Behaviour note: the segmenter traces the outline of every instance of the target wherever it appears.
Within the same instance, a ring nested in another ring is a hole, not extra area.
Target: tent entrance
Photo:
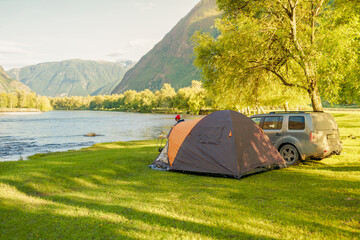
[[[158,156],[155,160],[149,167],[153,169],[158,170],[166,171],[170,169],[170,167],[168,155],[168,143],[169,145],[168,141]]]

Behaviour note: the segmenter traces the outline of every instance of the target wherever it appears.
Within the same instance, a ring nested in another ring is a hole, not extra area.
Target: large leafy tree
[[[350,79],[346,78],[356,65],[356,50],[359,49],[357,39],[359,35],[359,16],[356,12],[356,1],[342,0],[217,0],[218,6],[223,12],[222,18],[217,21],[216,25],[221,34],[215,39],[208,34],[196,34],[195,39],[195,52],[197,56],[195,63],[202,68],[206,81],[206,86],[214,92],[224,96],[226,92],[236,99],[236,95],[240,96],[237,102],[246,101],[253,101],[262,97],[263,103],[289,88],[295,88],[297,92],[287,91],[291,95],[302,96],[308,94],[314,111],[322,111],[320,92],[324,97],[332,100],[338,96],[342,86]]]

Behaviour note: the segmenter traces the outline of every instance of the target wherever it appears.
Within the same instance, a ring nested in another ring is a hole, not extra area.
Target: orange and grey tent
[[[251,119],[235,111],[224,110],[218,111],[196,120],[186,121],[179,123],[172,128],[169,134],[167,144],[154,162],[149,166],[154,169],[216,174],[232,176],[237,178],[254,173],[267,170],[285,167],[286,164],[267,136],[263,132]]]

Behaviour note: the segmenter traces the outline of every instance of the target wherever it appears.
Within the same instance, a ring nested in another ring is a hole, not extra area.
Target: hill
[[[23,91],[30,92],[31,90],[25,85],[18,81],[11,78],[4,70],[0,65],[0,92],[5,92],[10,93],[8,92]]]
[[[113,94],[123,92],[130,89],[139,90],[149,89],[154,90],[160,89],[164,83],[169,83],[176,89],[192,85],[190,81],[201,78],[199,72],[193,64],[193,48],[191,42],[191,38],[196,31],[205,32],[209,32],[214,35],[218,34],[216,30],[211,28],[214,24],[214,20],[220,13],[217,9],[216,0],[203,0],[195,6],[187,16],[180,20],[178,24],[151,50],[145,55],[141,59],[135,66],[126,73],[123,79],[118,86],[114,89]]]
[[[132,62],[126,61],[119,63],[101,61],[79,60],[69,60],[58,62],[52,62],[42,63],[35,65],[17,69],[12,69],[7,72],[13,78],[20,81],[28,86],[39,95],[48,96],[54,97],[59,96],[80,96],[95,95],[110,94],[114,88],[114,87],[118,85],[127,70],[132,66]]]

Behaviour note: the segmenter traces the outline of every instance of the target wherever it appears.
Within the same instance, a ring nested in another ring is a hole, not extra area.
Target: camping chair
[[[159,137],[158,135],[157,143],[157,147],[156,147],[159,152],[160,152],[163,150],[165,143],[166,145],[166,140],[163,139],[167,139],[166,133],[163,131],[161,131]]]

